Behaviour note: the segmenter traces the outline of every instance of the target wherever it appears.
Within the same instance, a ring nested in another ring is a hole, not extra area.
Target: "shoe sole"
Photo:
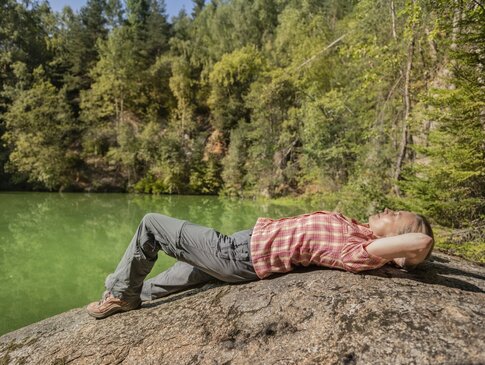
[[[93,317],[98,319],[102,319],[117,313],[122,312],[126,312],[132,310],[139,309],[141,306],[141,302],[138,306],[131,308],[127,309],[119,307],[114,307],[105,312],[101,313],[99,313],[87,311],[89,315]]]

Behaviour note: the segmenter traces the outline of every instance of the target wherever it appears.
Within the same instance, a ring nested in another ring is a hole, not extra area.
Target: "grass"
[[[433,230],[435,235],[435,239],[436,243],[435,248],[443,252],[464,258],[471,261],[481,264],[485,264],[485,241],[454,241],[454,230],[446,227],[437,226],[433,226]]]

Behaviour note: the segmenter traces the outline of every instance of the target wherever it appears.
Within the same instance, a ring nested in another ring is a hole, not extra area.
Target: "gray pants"
[[[130,244],[115,271],[106,278],[105,287],[115,296],[130,302],[151,300],[158,298],[216,279],[232,283],[249,281],[258,279],[252,265],[249,245],[252,229],[237,232],[230,236],[222,234],[214,229],[164,215],[155,213],[149,213],[144,216]],[[144,281],[158,257],[159,249],[178,260],[174,265],[154,278]]]

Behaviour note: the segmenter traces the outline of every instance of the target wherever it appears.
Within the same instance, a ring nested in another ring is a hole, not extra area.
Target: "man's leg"
[[[140,296],[143,301],[152,300],[160,298],[210,281],[215,279],[214,277],[191,265],[182,261],[177,261],[175,264],[163,272],[156,276],[143,282],[142,292]]]
[[[143,217],[132,239],[115,271],[106,278],[105,283],[105,289],[116,297],[128,302],[136,302],[140,300],[140,296],[144,279],[152,269],[158,257],[157,251],[162,247],[167,254],[175,258],[175,254],[171,248],[179,238],[181,228],[186,221],[159,214],[149,213]],[[158,242],[163,242],[162,246]]]
[[[238,282],[258,279],[251,264],[249,248],[249,242],[252,230],[240,231],[231,236],[224,235],[214,229],[156,213],[151,213],[144,216],[129,246],[114,273],[109,275],[105,283],[106,289],[116,297],[129,302],[139,301],[143,285],[143,280],[151,270],[158,257],[157,253],[160,248],[167,254],[198,269],[211,277],[228,282]],[[182,278],[181,283],[188,279]]]
[[[144,301],[157,299],[213,280],[218,280],[213,276],[194,266],[183,261],[177,261],[173,266],[156,276],[144,282],[142,288],[141,299]],[[239,256],[239,259],[245,259],[249,260],[249,246],[245,252],[244,242],[248,242],[252,230],[243,230],[235,233],[229,237],[235,239],[229,241],[233,243],[233,256]],[[220,255],[230,257],[229,251],[230,243],[229,246],[221,247]],[[203,230],[208,228],[198,226]]]
[[[167,254],[188,265],[183,265],[186,271],[178,271],[180,282],[182,286],[190,280],[189,266],[192,266],[209,277],[213,277],[226,282],[237,282],[254,280],[258,278],[251,263],[250,246],[250,240],[252,229],[238,232],[231,236],[224,235],[212,228],[206,227],[160,214],[151,213],[144,216],[132,240],[114,273],[108,276],[105,283],[106,289],[102,299],[87,306],[87,311],[92,317],[103,318],[118,312],[124,312],[138,308],[141,304],[143,281],[146,276],[151,270],[158,256],[157,252],[161,249]],[[161,281],[162,287],[167,282]]]
[[[252,229],[237,232],[230,236],[223,234],[212,228],[206,227],[190,222],[186,222],[183,226],[181,231],[180,238],[176,246],[177,251],[176,256],[178,260],[183,261],[192,265],[212,276],[224,282],[235,283],[256,280],[258,279],[251,262],[250,247],[250,240],[252,233]]]

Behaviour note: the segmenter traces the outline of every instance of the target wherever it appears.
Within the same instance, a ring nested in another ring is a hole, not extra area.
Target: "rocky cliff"
[[[89,317],[83,308],[74,309],[23,328],[0,337],[0,364],[279,364],[485,364],[485,294],[485,268],[438,252],[431,261],[412,273],[389,267],[357,275],[336,270],[306,269],[265,280],[236,285],[214,283],[144,304],[141,309],[99,320]]]

